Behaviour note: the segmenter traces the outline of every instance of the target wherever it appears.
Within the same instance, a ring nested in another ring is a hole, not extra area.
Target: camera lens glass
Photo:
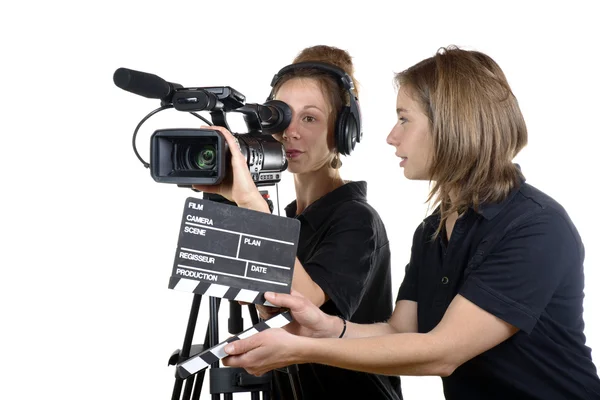
[[[216,163],[216,154],[215,147],[211,145],[205,145],[200,148],[196,149],[191,149],[190,153],[191,160],[193,165],[197,168],[202,170],[206,170],[213,169]]]

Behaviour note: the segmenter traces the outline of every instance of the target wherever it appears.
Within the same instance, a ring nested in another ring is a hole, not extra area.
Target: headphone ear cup
[[[343,155],[347,155],[346,130],[346,124],[348,116],[348,112],[347,107],[343,107],[337,119],[336,125],[335,136],[335,142],[338,153]]]
[[[356,122],[350,111],[350,107],[345,106],[342,110],[338,118],[336,130],[336,146],[340,154],[345,155],[349,155],[354,148],[356,140]]]
[[[357,140],[359,133],[359,129],[357,121],[354,114],[349,111],[349,113],[346,124],[347,136],[347,143],[349,151],[348,154],[354,150]]]

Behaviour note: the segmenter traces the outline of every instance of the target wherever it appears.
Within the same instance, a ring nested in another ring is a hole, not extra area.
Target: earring
[[[332,168],[337,169],[338,169],[342,166],[342,162],[340,158],[338,153],[336,153],[330,164]]]

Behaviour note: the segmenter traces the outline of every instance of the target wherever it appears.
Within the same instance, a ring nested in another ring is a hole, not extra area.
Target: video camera
[[[253,179],[257,186],[273,185],[281,180],[281,173],[288,167],[284,147],[270,135],[283,132],[291,122],[291,110],[286,103],[276,100],[270,100],[263,104],[247,103],[244,95],[229,86],[184,88],[179,84],[169,82],[155,75],[124,68],[118,68],[112,77],[115,85],[122,89],[147,98],[160,99],[161,107],[153,111],[140,121],[134,132],[133,139],[134,151],[142,163],[150,169],[152,178],[158,183],[174,183],[181,187],[190,187],[194,184],[207,185],[218,185],[226,175],[230,157],[226,140],[219,131],[208,129],[164,129],[156,130],[151,137],[150,150],[150,164],[146,163],[138,154],[135,142],[138,130],[145,121],[158,112],[172,107],[179,111],[189,112],[210,125],[217,125],[229,129],[226,119],[226,113],[233,112],[243,113],[243,118],[248,129],[247,133],[234,133]],[[210,111],[212,123],[194,112]]]

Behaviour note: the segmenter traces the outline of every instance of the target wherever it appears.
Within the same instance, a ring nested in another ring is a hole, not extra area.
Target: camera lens
[[[193,165],[198,168],[204,170],[211,169],[215,167],[216,159],[215,147],[211,145],[207,145],[197,151],[192,151],[191,153]]]

